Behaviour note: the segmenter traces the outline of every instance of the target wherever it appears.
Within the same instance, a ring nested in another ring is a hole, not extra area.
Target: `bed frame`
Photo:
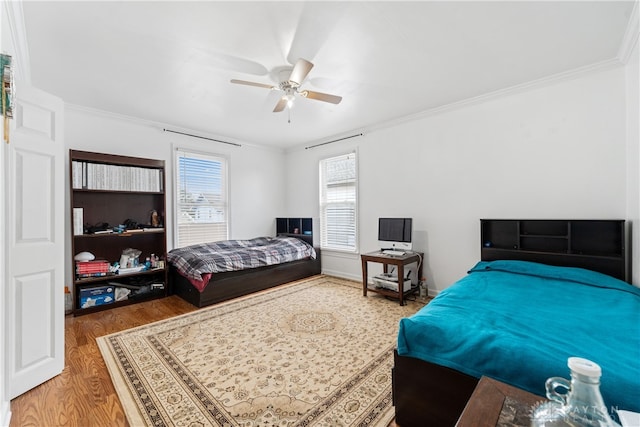
[[[169,269],[168,280],[170,293],[175,294],[194,305],[198,307],[203,307],[238,297],[264,290],[293,281],[316,275],[321,273],[321,255],[320,248],[314,247],[316,254],[316,259],[307,258],[303,260],[238,271],[216,273],[211,276],[210,282],[201,293],[190,283],[188,279],[181,275],[175,267],[169,263]],[[276,236],[294,237],[312,245],[314,244],[312,218],[276,218]]]
[[[180,274],[174,266],[170,265],[169,272],[169,280],[171,292],[198,307],[203,307],[263,290],[286,283],[319,274],[321,273],[320,248],[316,248],[316,258],[302,260],[239,271],[216,273],[211,276],[210,282],[203,292],[199,292],[185,277]]]
[[[631,276],[630,267],[627,262],[627,234],[624,220],[481,220],[481,260],[486,261],[502,259],[534,261],[554,265],[586,268],[607,274],[628,282]],[[479,379],[451,369],[410,357],[400,356],[395,353],[393,373],[393,401],[396,416],[395,421],[398,427],[421,427],[426,425],[438,427],[454,426],[463,410]]]

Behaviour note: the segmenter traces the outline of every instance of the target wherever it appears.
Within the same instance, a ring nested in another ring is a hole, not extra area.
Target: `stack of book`
[[[105,276],[109,273],[109,269],[110,265],[108,261],[104,260],[93,260],[89,261],[76,261],[76,277],[81,278],[94,277]]]
[[[72,188],[77,189],[123,191],[154,192],[163,192],[163,170],[156,168],[114,165],[73,160],[72,163]]]

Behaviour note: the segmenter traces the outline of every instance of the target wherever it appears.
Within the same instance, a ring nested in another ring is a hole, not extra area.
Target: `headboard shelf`
[[[290,218],[278,217],[276,220],[276,236],[284,236],[295,237],[305,241],[311,245],[314,245],[313,236],[313,223],[312,218]]]
[[[627,262],[625,220],[551,220],[481,219],[481,259],[487,261],[502,259],[532,261],[555,265],[585,268],[607,274],[628,282],[631,276]]]

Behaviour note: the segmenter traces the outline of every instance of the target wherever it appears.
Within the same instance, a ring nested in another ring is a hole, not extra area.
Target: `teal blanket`
[[[412,316],[400,320],[397,353],[454,369],[477,378],[485,375],[544,397],[546,379],[555,375],[569,379],[567,359],[572,356],[582,357],[598,363],[602,367],[601,390],[607,407],[640,412],[640,289],[606,275],[579,268],[558,267],[523,261],[494,261],[479,263],[470,270],[469,274],[442,292],[425,307]]]

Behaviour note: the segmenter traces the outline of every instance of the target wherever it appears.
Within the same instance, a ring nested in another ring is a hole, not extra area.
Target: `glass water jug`
[[[543,403],[535,409],[532,415],[532,427],[620,427],[617,423],[610,417],[600,392],[600,385],[601,369],[599,365],[586,359],[575,357],[569,357],[568,362],[571,378],[570,382],[564,378],[558,377],[549,378],[545,384],[547,397],[550,401]],[[567,393],[559,393],[557,389],[565,389]]]

